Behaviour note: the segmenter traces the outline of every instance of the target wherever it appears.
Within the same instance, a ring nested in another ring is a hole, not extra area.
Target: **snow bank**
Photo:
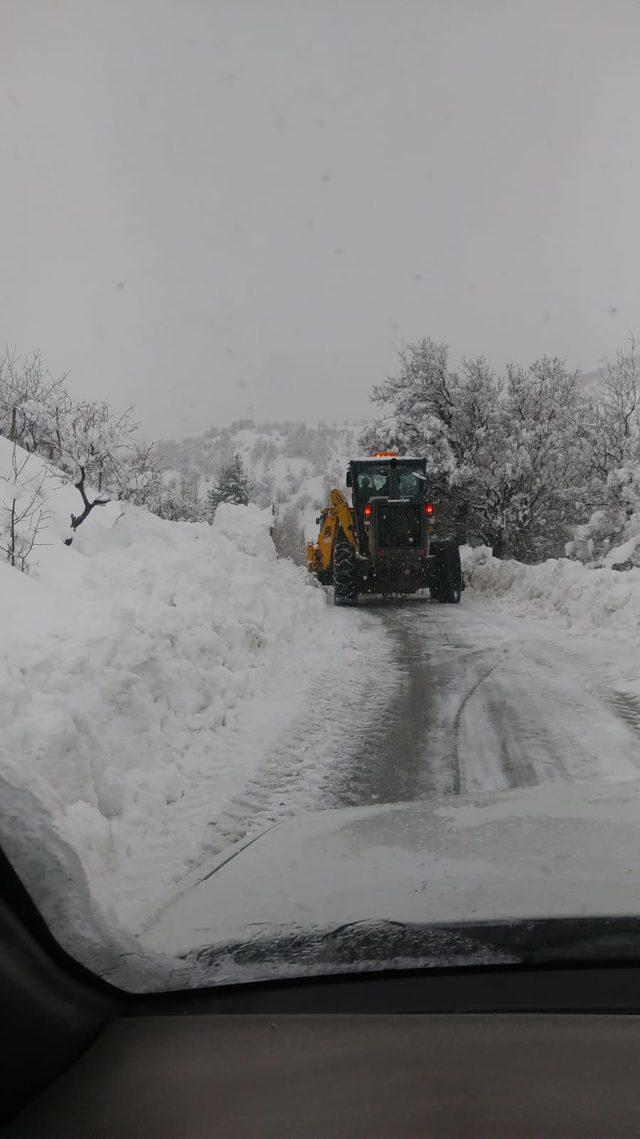
[[[566,628],[582,632],[608,632],[636,640],[640,632],[640,568],[620,573],[609,568],[589,569],[578,562],[566,559],[552,559],[536,565],[527,565],[514,561],[495,559],[487,547],[474,548],[466,547],[461,550],[466,584],[475,593],[501,598],[509,609],[520,614],[555,618]]]
[[[47,476],[44,489],[51,521],[30,576],[0,562],[0,689],[2,693],[0,772],[5,787],[0,812],[0,841],[10,845],[19,866],[33,866],[33,844],[46,842],[47,826],[43,823],[36,838],[24,823],[16,823],[16,804],[31,794],[54,823],[56,844],[64,840],[78,856],[99,909],[127,923],[137,909],[200,857],[208,826],[227,799],[239,794],[259,759],[259,741],[253,735],[242,747],[244,724],[255,701],[279,701],[283,675],[289,689],[311,642],[316,655],[345,652],[344,635],[326,615],[325,593],[289,562],[277,561],[269,533],[272,513],[255,507],[219,507],[214,525],[166,522],[136,507],[113,504],[95,509],[68,548],[62,542],[78,492]],[[11,446],[0,437],[0,476],[9,469]],[[29,467],[38,472],[39,460],[34,456]]]

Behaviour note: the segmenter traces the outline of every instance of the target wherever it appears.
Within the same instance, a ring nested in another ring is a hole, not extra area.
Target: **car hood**
[[[522,960],[522,936],[517,943],[503,931],[527,927],[535,943],[542,936],[535,923],[573,925],[572,944],[594,933],[593,919],[623,919],[638,952],[640,901],[640,781],[622,784],[549,784],[501,794],[321,812],[282,822],[183,881],[145,924],[139,937],[146,951],[180,958],[228,981],[241,961],[252,977],[318,971],[320,966],[334,969],[337,962],[358,965],[456,964],[463,960]]]

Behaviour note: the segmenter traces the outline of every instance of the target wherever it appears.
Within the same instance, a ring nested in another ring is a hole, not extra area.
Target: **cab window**
[[[366,498],[377,496],[389,496],[389,468],[382,466],[380,467],[371,467],[359,472],[357,477],[358,485],[359,497]]]
[[[398,491],[399,497],[414,497],[420,495],[424,484],[423,480],[419,479],[414,471],[410,469],[406,469],[398,471]]]

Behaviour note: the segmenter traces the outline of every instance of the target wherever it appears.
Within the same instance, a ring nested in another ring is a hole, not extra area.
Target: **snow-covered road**
[[[367,619],[379,621],[380,632],[379,680],[385,699],[384,714],[375,714],[377,692],[373,686],[357,729],[362,737],[356,756],[345,765],[328,796],[331,805],[356,804],[498,790],[551,780],[636,778],[640,770],[640,713],[638,656],[633,646],[620,647],[614,639],[565,632],[552,622],[517,616],[505,611],[497,600],[467,597],[461,607],[436,606],[422,599],[368,608]]]
[[[434,605],[425,597],[390,603],[369,603],[355,610],[330,611],[330,617],[352,625],[354,652],[315,668],[305,688],[291,678],[296,703],[285,699],[274,717],[274,704],[254,707],[241,739],[260,741],[260,757],[251,780],[209,821],[206,854],[214,854],[283,818],[307,810],[409,800],[502,789],[556,780],[595,779],[628,780],[640,775],[640,672],[636,651],[629,642],[621,648],[614,638],[564,631],[556,622],[513,615],[496,599],[467,595],[460,607]]]

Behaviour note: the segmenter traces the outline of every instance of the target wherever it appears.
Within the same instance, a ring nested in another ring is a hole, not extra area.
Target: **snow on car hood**
[[[485,923],[523,923],[539,919],[640,918],[640,781],[624,784],[549,784],[501,794],[366,808],[332,810],[285,821],[185,881],[146,924],[140,936],[145,951],[217,967],[241,948],[246,962],[248,947],[264,947],[263,961],[277,944],[281,967],[303,964],[313,972],[314,956],[309,939],[345,929],[420,928],[478,927]],[[434,957],[439,962],[459,960],[460,948],[449,944],[446,954],[441,945]],[[402,934],[395,933],[394,945],[402,944]],[[501,958],[495,945],[492,960]]]

